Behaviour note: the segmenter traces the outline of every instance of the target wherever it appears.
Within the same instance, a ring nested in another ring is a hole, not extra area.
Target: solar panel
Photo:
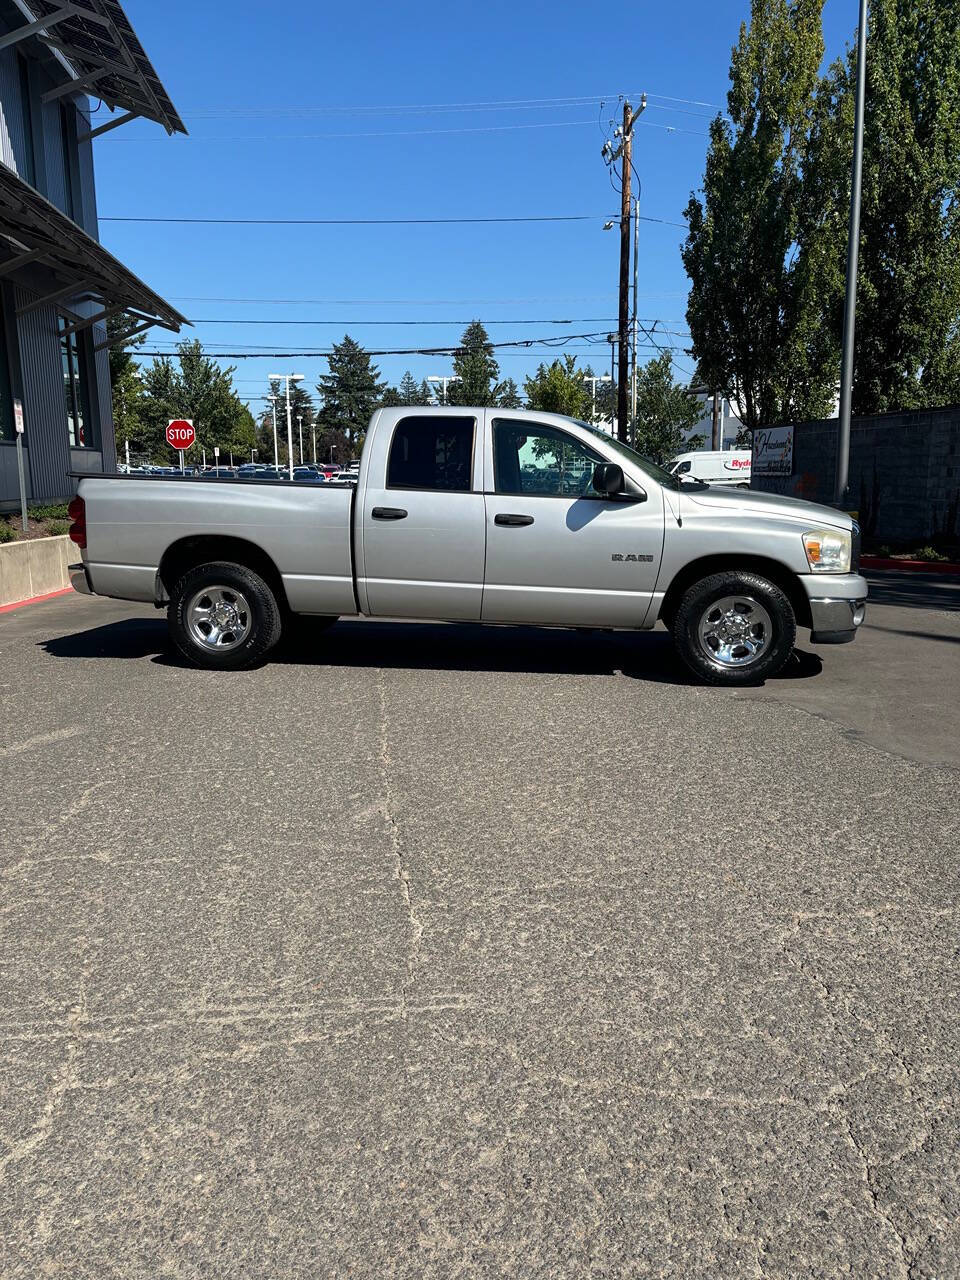
[[[75,71],[84,88],[112,109],[118,108],[161,124],[169,134],[187,132],[121,5],[115,0],[21,0],[21,7],[31,12],[37,21],[51,18],[51,25],[38,39],[57,50]]]

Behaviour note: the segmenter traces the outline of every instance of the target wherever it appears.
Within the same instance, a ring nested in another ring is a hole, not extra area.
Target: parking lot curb
[[[0,614],[19,609],[34,604],[59,597],[73,592],[73,587],[66,587],[55,591],[39,595],[22,600],[2,605],[0,605]]]
[[[960,575],[960,563],[954,562],[936,562],[866,556],[861,556],[860,563],[861,569],[888,570],[915,572],[927,572],[956,575]]]

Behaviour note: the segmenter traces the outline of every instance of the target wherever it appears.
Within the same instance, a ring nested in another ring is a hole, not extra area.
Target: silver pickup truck
[[[279,640],[285,619],[298,613],[334,621],[341,615],[644,630],[663,620],[688,668],[706,682],[728,685],[754,683],[779,671],[793,650],[797,626],[809,628],[814,644],[852,641],[864,616],[867,585],[858,572],[859,530],[843,512],[772,495],[682,481],[592,426],[557,415],[530,411],[438,407],[379,409],[370,422],[357,481],[305,486],[281,480],[84,476],[71,509],[71,535],[84,554],[72,577],[78,591],[166,606],[173,642],[189,661],[212,668],[237,668],[259,662]]]

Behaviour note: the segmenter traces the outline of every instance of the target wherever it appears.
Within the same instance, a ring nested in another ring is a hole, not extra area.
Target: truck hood
[[[810,525],[826,525],[845,530],[852,529],[853,520],[848,514],[833,508],[781,495],[731,487],[711,487],[699,490],[691,486],[682,486],[680,491],[684,500],[699,507],[729,511],[738,510],[771,517],[795,520]]]

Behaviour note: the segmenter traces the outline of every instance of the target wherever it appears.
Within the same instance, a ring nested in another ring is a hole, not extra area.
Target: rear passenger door
[[[359,525],[358,578],[361,608],[370,614],[456,620],[479,620],[481,611],[485,548],[485,508],[481,482],[480,425],[473,414],[452,412],[412,414],[400,418],[391,430],[373,432],[374,451],[362,495]]]

